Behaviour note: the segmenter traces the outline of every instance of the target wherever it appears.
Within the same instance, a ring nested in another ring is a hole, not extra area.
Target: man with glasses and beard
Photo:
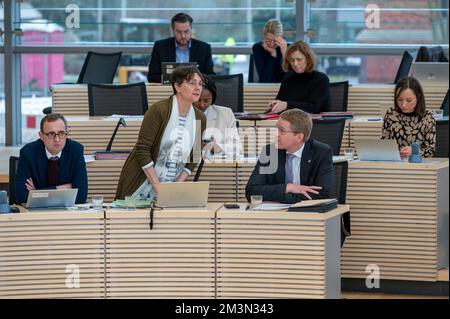
[[[27,200],[29,191],[37,189],[64,189],[77,188],[78,190],[76,201],[77,204],[86,202],[88,185],[86,166],[84,158],[84,149],[81,144],[73,140],[67,138],[69,133],[67,122],[62,114],[55,113],[51,113],[42,118],[40,125],[39,139],[33,142],[26,144],[20,151],[20,155],[15,184],[16,198],[16,204],[25,203]]]
[[[178,13],[171,19],[171,25],[174,37],[156,41],[152,51],[148,74],[148,82],[152,82],[161,83],[161,62],[175,62],[179,63],[196,62],[201,73],[206,74],[214,74],[211,48],[208,43],[191,38],[192,32],[192,25],[193,21],[192,17],[185,13]]]

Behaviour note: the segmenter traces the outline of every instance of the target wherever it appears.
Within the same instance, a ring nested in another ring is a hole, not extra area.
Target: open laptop
[[[186,66],[188,65],[197,66],[197,62],[176,63],[178,62],[162,62],[161,65],[161,83],[164,84],[170,84],[171,75],[174,70],[179,66]]]
[[[209,182],[204,181],[202,182],[182,182],[160,183],[159,185],[156,206],[167,208],[196,207],[202,207],[206,208],[208,199],[209,187]]]
[[[395,140],[379,139],[380,140],[366,139],[355,139],[354,143],[356,147],[359,159],[359,160],[364,161],[394,161],[398,162],[402,160],[401,159],[399,151],[398,146]]]
[[[396,84],[400,79],[405,77],[408,76],[411,66],[413,62],[414,58],[409,52],[405,50],[402,57],[401,62],[397,71],[397,73],[393,83],[391,84]]]
[[[51,189],[49,190],[33,190],[29,191],[27,202],[25,205],[26,208],[31,210],[36,209],[60,209],[69,207],[74,206],[76,199],[78,189]]]
[[[414,62],[412,66],[412,75],[423,85],[443,85],[448,86],[449,80],[449,63],[439,62]]]

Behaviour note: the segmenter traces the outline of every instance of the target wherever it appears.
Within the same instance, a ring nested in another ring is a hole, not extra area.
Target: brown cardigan
[[[158,157],[161,141],[166,127],[169,121],[172,109],[173,96],[167,99],[159,101],[152,105],[145,114],[139,133],[138,139],[131,153],[123,166],[116,191],[115,199],[122,199],[126,196],[132,195],[145,180],[146,176],[142,167],[151,162],[156,163]],[[202,112],[194,107],[195,115],[196,120],[201,120],[201,138],[206,127],[206,117]],[[199,150],[198,142],[202,140],[197,134],[199,133],[197,129],[193,150]],[[186,164],[186,168],[193,172],[197,163],[191,162]],[[191,151],[191,161],[193,158],[193,151]],[[196,154],[197,157],[193,160],[198,159],[200,154]]]

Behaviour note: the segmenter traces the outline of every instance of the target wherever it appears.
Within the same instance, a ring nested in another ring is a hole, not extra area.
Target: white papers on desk
[[[124,118],[126,120],[143,120],[144,116],[142,115],[126,115],[114,114],[104,119],[113,119],[117,120],[121,118]]]
[[[292,205],[290,204],[283,204],[279,203],[267,202],[268,203],[263,203],[254,207],[253,210],[258,211],[256,210],[265,211],[284,210],[289,208]]]
[[[95,155],[84,155],[85,163],[94,162],[95,162]]]

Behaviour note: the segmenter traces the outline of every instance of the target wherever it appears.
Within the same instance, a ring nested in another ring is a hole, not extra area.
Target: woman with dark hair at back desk
[[[321,72],[314,70],[315,64],[315,57],[313,52],[309,46],[301,40],[288,47],[283,64],[283,68],[291,73],[286,75],[281,83],[280,88],[275,100],[269,102],[268,111],[275,113],[280,113],[288,109],[293,109],[297,108],[312,114],[316,114],[329,111],[330,96],[329,89],[329,79],[327,75]]]
[[[413,77],[407,77],[398,81],[394,90],[394,107],[388,110],[384,117],[382,132],[382,139],[395,139],[399,148],[400,156],[404,158],[410,156],[412,151],[411,144],[417,141],[420,145],[420,154],[424,157],[433,157],[435,152],[436,128],[436,123],[433,114],[430,110],[426,110],[425,98],[422,87],[418,80]]]

